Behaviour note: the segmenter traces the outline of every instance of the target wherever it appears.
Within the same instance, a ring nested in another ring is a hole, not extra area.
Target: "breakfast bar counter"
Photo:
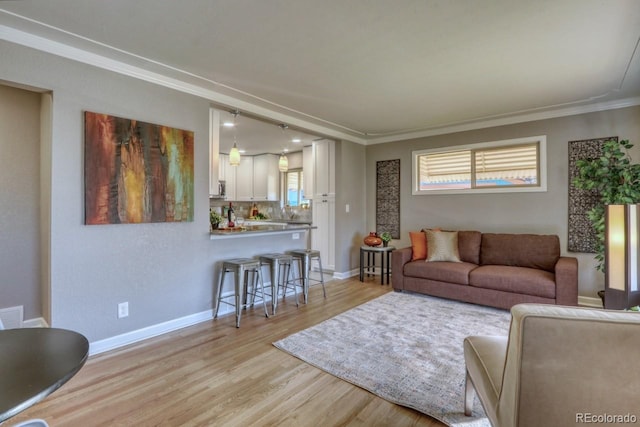
[[[215,229],[210,232],[210,240],[228,239],[232,238],[253,237],[280,234],[290,234],[310,231],[317,228],[317,227],[307,224],[287,223],[288,224],[276,223],[260,223],[262,224],[246,225],[239,227]]]

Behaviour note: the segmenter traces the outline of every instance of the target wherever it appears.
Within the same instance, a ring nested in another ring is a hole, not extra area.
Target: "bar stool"
[[[260,283],[261,295],[266,317],[269,317],[266,305],[264,293],[264,285],[261,273],[261,267],[259,259],[237,258],[223,261],[222,270],[220,274],[219,283],[218,298],[216,304],[214,319],[217,317],[222,297],[222,290],[224,282],[224,278],[227,272],[234,272],[235,304],[224,301],[221,302],[231,305],[235,305],[236,317],[236,328],[240,327],[241,309],[247,307],[246,298],[248,293],[249,281],[248,282],[249,273],[253,274],[254,281],[252,296],[251,307],[254,303],[258,279]]]
[[[298,263],[300,276],[292,280],[297,281],[301,280],[302,282],[304,298],[304,302],[306,305],[308,298],[308,292],[311,280],[322,284],[324,297],[326,299],[326,290],[324,282],[323,272],[320,251],[309,249],[296,250],[288,251]],[[320,274],[320,280],[314,279],[310,277],[311,263],[315,258],[318,262]]]
[[[290,281],[290,272],[293,259],[292,255],[277,253],[272,253],[259,256],[260,266],[266,265],[270,266],[271,278],[272,315],[276,314],[278,291],[282,283],[284,289],[283,298],[286,294],[287,285]],[[296,300],[296,306],[298,306],[298,300],[296,286],[293,286]]]

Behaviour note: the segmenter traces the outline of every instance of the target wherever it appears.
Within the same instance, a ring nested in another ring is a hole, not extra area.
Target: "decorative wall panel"
[[[381,233],[386,231],[390,233],[393,239],[400,239],[400,159],[394,159],[396,160],[376,161],[376,232]]]
[[[604,142],[612,139],[617,141],[618,137],[608,137],[595,139],[572,141],[568,142],[569,160],[568,235],[568,251],[574,252],[595,253],[596,233],[588,217],[588,213],[592,208],[596,206],[599,200],[599,193],[595,191],[584,190],[576,188],[573,184],[574,179],[578,176],[578,171],[576,165],[577,161],[583,159],[588,160],[597,158],[601,156]]]

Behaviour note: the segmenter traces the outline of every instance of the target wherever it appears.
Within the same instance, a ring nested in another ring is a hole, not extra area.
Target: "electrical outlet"
[[[128,302],[118,303],[118,318],[121,318],[128,317],[129,313],[129,311]]]
[[[300,238],[300,234],[298,233],[293,233],[292,235],[292,239],[295,240],[296,240]]]
[[[351,205],[347,204],[346,203],[345,208],[346,213],[349,213],[350,211],[350,206]]]

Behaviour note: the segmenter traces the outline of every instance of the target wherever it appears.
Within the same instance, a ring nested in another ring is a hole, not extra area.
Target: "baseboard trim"
[[[105,339],[90,343],[89,355],[95,355],[141,341],[150,338],[210,320],[213,318],[213,310],[207,310],[202,312],[161,323]]]
[[[333,277],[340,280],[347,279],[354,276],[359,275],[359,269],[356,269],[345,272],[334,272]]]
[[[167,333],[204,322],[212,320],[214,315],[213,308],[202,312],[193,314],[129,332],[119,335],[90,343],[89,355],[96,355],[102,353]],[[220,304],[218,317],[235,312],[235,308],[227,304]],[[269,309],[271,301],[270,295],[265,295],[265,301]],[[222,299],[233,296],[233,292],[228,292],[222,295]],[[270,282],[265,283],[265,290],[270,286]]]
[[[599,298],[582,296],[578,296],[578,305],[581,306],[597,308],[603,308],[602,300]]]

